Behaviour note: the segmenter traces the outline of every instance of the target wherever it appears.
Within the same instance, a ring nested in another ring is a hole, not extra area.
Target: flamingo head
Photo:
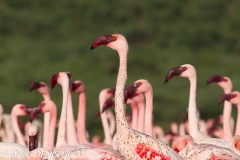
[[[113,34],[111,35],[103,35],[98,37],[93,43],[90,49],[92,50],[98,47],[99,46],[104,44],[109,47],[115,50],[119,50],[117,51],[124,49],[128,49],[128,46],[127,41],[123,35],[119,34]]]
[[[30,121],[31,123],[34,119],[38,118],[38,114],[41,113],[43,113],[43,108],[45,105],[45,103],[42,103],[38,105],[37,106],[32,108],[32,110],[30,114]]]
[[[24,105],[20,105],[19,108],[20,109],[25,112],[26,115],[30,115],[32,111],[32,108]]]
[[[183,135],[185,136],[181,136],[177,138],[173,141],[172,147],[176,152],[180,154],[180,152],[187,148],[189,145],[193,145],[194,144],[193,142],[193,138],[189,135]]]
[[[41,87],[41,83],[39,82],[32,82],[30,85],[30,87],[29,92],[30,92],[35,89],[39,89]]]
[[[51,79],[51,88],[53,89],[57,83],[57,81],[59,77],[59,73],[55,74],[54,74]]]
[[[83,83],[81,81],[77,80],[73,82],[72,85],[72,91],[75,92],[80,93],[85,92],[85,87]]]
[[[112,95],[112,97],[115,93],[116,89],[114,88],[109,88],[108,90],[107,88],[107,93]]]
[[[166,83],[171,79],[173,78],[171,77],[177,76],[184,77],[188,77],[195,76],[196,74],[195,68],[190,64],[186,64],[176,67],[171,68],[168,73],[165,79],[164,83]]]
[[[207,84],[210,84],[215,82],[216,83],[221,87],[224,89],[228,89],[229,91],[227,92],[231,92],[232,87],[232,83],[230,79],[230,78],[222,76],[217,75],[213,75],[207,80]]]
[[[236,91],[233,92],[229,94],[225,94],[221,96],[218,102],[218,106],[219,105],[225,101],[226,100],[230,102],[231,103],[235,104],[239,104],[240,102],[240,92]]]
[[[115,104],[115,103],[114,99],[108,99],[104,104],[101,112],[103,113],[103,112],[109,108],[114,106]]]
[[[38,148],[38,142],[39,134],[39,130],[38,126],[34,125],[30,125],[28,129],[29,143],[29,151],[31,151],[37,148]]]

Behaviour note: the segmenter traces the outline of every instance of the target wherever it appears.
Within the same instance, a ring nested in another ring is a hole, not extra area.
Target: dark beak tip
[[[168,81],[167,78],[164,82],[165,85]]]
[[[93,44],[90,48],[90,50],[96,49],[95,48],[94,46],[93,48]]]

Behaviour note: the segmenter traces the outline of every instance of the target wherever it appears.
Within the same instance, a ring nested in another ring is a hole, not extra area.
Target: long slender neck
[[[61,114],[59,122],[58,133],[57,137],[56,148],[61,147],[59,146],[66,145],[67,143],[66,135],[67,129],[67,106],[68,96],[68,92],[69,84],[64,83],[63,85],[62,83],[62,91],[63,95],[62,106]]]
[[[75,123],[73,114],[72,99],[71,91],[69,89],[68,91],[68,95],[67,110],[67,136],[68,144],[71,145],[78,145],[79,143],[78,138],[77,140],[77,135],[75,127]]]
[[[89,141],[87,140],[86,133],[86,96],[85,92],[81,92],[79,95],[79,100],[78,111],[77,128],[77,132],[78,140],[81,142],[79,143],[85,144],[89,144]]]
[[[115,97],[115,111],[116,115],[117,131],[119,140],[121,135],[122,134],[126,134],[127,131],[128,133],[129,127],[126,117],[126,107],[124,97],[124,88],[126,83],[127,77],[127,50],[125,51],[122,52],[122,54],[119,50],[120,65],[119,63],[119,70],[117,78],[116,88]]]
[[[237,107],[238,113],[236,126],[235,135],[240,135],[240,104],[237,104]]]
[[[49,137],[48,142],[48,148],[46,149],[50,149],[48,150],[52,151],[54,147],[54,141],[55,133],[56,125],[57,113],[57,109],[55,105],[56,104],[52,104],[52,107],[50,111],[50,118],[51,116],[50,125]]]
[[[230,102],[226,101],[224,101],[223,114],[223,139],[229,141],[230,141],[231,137],[232,139],[233,133],[231,125],[231,120],[232,108],[232,104]],[[231,93],[231,88],[223,88],[225,94],[227,94]],[[240,115],[240,114],[238,115],[239,117]],[[239,119],[240,121],[240,118]]]
[[[198,137],[198,136],[202,134],[200,133],[199,128],[197,115],[196,98],[196,87],[197,83],[196,76],[191,76],[190,78],[189,76],[190,86],[190,91],[189,100],[188,113],[189,129],[190,134],[194,139]]]
[[[152,89],[150,90],[146,92],[145,91],[146,106],[145,121],[145,134],[152,136],[153,134],[153,124],[152,126],[153,119],[153,115],[152,117],[153,111],[153,96]]]
[[[43,148],[47,148],[49,139],[49,131],[50,127],[49,129],[50,123],[50,114],[51,113],[47,112],[45,113],[44,114],[44,123],[43,128],[44,126],[43,131]],[[52,100],[50,98],[50,94],[48,93],[42,93],[42,98],[43,96],[44,101],[48,100]]]
[[[18,143],[24,146],[26,146],[26,144],[24,140],[23,136],[19,128],[17,120],[17,116],[15,115],[11,115],[12,119],[13,128],[18,140]]]
[[[132,127],[131,125],[132,129],[137,130],[138,120],[138,107],[136,102],[132,102],[134,103],[131,103],[132,115]]]
[[[145,102],[143,101],[139,101],[138,104],[138,112],[139,110],[138,117],[138,122],[137,131],[144,133],[146,132],[144,131],[145,125]],[[141,96],[143,95],[138,95]]]
[[[109,144],[111,145],[112,143],[112,137],[110,133],[110,130],[109,125],[107,119],[106,111],[102,113],[100,113],[103,129],[104,131],[105,140],[104,138],[104,143]],[[99,98],[100,112],[102,111],[104,103],[106,100],[106,95],[105,97],[103,93],[100,93]]]
[[[51,100],[50,95],[49,93],[42,93],[42,96],[44,100]]]

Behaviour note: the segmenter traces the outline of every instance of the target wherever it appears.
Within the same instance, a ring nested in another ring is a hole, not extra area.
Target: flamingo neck
[[[80,142],[80,143],[85,144],[89,144],[89,141],[87,140],[86,133],[86,96],[85,92],[81,92],[79,95],[79,99],[78,112],[77,127],[77,131],[78,139]]]
[[[49,93],[43,93],[42,96],[44,100],[51,100],[50,95]]]
[[[117,135],[119,135],[117,139],[121,139],[121,134],[127,134],[125,133],[129,131],[129,126],[126,117],[126,107],[124,97],[124,88],[126,83],[127,77],[127,50],[123,51],[118,51],[120,60],[119,69],[117,79],[115,97],[115,109],[116,119],[117,131]]]
[[[106,115],[107,115],[107,119],[109,123],[109,129],[111,137],[113,137],[115,130],[116,126],[115,128],[115,118],[113,114],[110,110],[107,110]]]
[[[223,114],[223,139],[229,141],[232,137],[233,135],[231,127],[231,120],[232,108],[232,104],[230,102],[226,101],[224,101]],[[223,88],[225,94],[227,94],[231,93],[231,90],[233,89],[229,88]]]
[[[190,85],[190,93],[189,97],[188,114],[189,130],[190,134],[194,139],[198,137],[200,134],[201,136],[200,130],[199,132],[199,127],[197,115],[196,98],[196,86],[197,84],[196,75],[194,76],[189,77]]]
[[[74,117],[73,112],[72,101],[72,97],[71,92],[68,88],[68,93],[67,91],[68,96],[67,109],[67,136],[68,144],[71,145],[78,145],[79,143],[78,138],[77,140],[77,135],[76,131]]]
[[[138,112],[139,110],[138,116],[138,120],[137,131],[144,133],[146,132],[144,131],[145,125],[145,105],[144,101],[139,101],[138,104]],[[138,95],[141,96],[143,95]]]
[[[152,113],[153,115],[153,96],[152,89],[150,90],[146,92],[145,91],[146,106],[145,121],[145,134],[152,136],[153,134],[153,123],[152,125],[153,118]]]
[[[59,122],[58,131],[56,146],[56,148],[60,147],[60,146],[68,144],[67,143],[66,135],[67,129],[67,107],[68,95],[68,91],[69,85],[68,81],[62,84],[62,86],[63,99],[62,102],[62,108]]]
[[[132,129],[137,130],[138,118],[138,107],[136,102],[132,102],[134,103],[131,103],[132,115],[132,127],[131,125]]]
[[[56,106],[54,106],[50,111],[50,118],[51,116],[50,123],[50,129],[49,134],[48,145],[47,149],[51,151],[52,151],[54,147],[54,143],[55,131],[56,127],[57,111]]]
[[[106,111],[102,113],[100,113],[103,129],[105,138],[104,141],[104,143],[109,144],[111,145],[112,143],[112,137],[110,133],[110,129],[109,124],[107,120],[107,118]],[[100,111],[101,112],[103,108],[104,102],[105,102],[107,98],[106,97],[102,92],[99,97]]]
[[[238,113],[236,126],[235,135],[240,135],[240,104],[239,103],[235,106],[237,106]]]
[[[19,128],[18,121],[17,120],[17,116],[15,115],[11,115],[12,119],[12,122],[13,128],[18,140],[18,143],[24,146],[26,146],[26,144],[24,140],[23,136]]]

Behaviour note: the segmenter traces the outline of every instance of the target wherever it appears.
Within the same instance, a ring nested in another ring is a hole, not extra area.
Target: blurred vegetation
[[[60,71],[71,71],[74,80],[80,79],[86,84],[87,104],[87,128],[91,137],[96,134],[103,135],[100,117],[95,119],[94,114],[98,111],[98,95],[102,88],[115,87],[118,65],[118,56],[116,52],[104,46],[90,52],[90,46],[97,36],[104,34],[121,33],[127,38],[129,45],[128,68],[128,85],[139,79],[146,79],[153,85],[155,124],[162,126],[165,130],[169,129],[169,124],[173,121],[180,123],[188,105],[189,83],[188,79],[175,77],[168,84],[163,84],[165,76],[170,68],[188,63],[194,65],[197,71],[198,82],[197,87],[197,105],[203,119],[214,118],[222,113],[223,106],[216,106],[216,102],[223,93],[222,89],[215,84],[207,86],[206,81],[213,74],[217,74],[230,77],[233,83],[233,90],[240,88],[239,60],[240,46],[240,1],[210,0],[193,1],[185,0],[180,1],[174,0],[159,0],[143,1],[131,0],[113,1],[101,0],[97,1],[77,0],[66,1],[62,0],[37,0],[33,1],[21,0],[1,0],[0,5],[0,66],[1,70],[0,79],[0,102],[4,107],[5,113],[10,113],[12,106],[18,103],[34,106],[42,101],[42,97],[36,91],[29,93],[28,88],[32,81],[43,81],[49,84],[52,75]],[[62,101],[61,87],[57,86],[54,90],[51,90],[51,96],[59,108],[58,117]],[[73,92],[74,113],[77,118],[78,96]],[[233,116],[236,117],[237,111],[233,106]]]

